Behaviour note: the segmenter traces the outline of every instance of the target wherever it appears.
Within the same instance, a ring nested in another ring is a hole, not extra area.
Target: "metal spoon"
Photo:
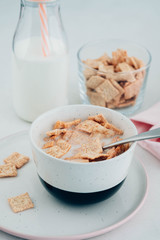
[[[103,151],[109,148],[119,145],[132,142],[144,140],[148,139],[159,138],[160,136],[160,128],[159,128],[145,132],[142,133],[125,139],[124,140],[118,141],[114,143],[110,144],[107,145],[102,147]]]

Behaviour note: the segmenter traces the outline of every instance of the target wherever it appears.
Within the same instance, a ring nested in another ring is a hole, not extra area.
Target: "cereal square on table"
[[[14,197],[8,199],[9,204],[11,208],[15,213],[23,211],[34,207],[34,205],[28,193],[27,192],[24,194],[22,194],[18,196]]]
[[[29,161],[29,157],[25,156],[24,155],[17,152],[12,153],[11,155],[4,159],[4,162],[7,163],[11,163],[15,165],[17,167],[15,168],[20,168],[24,165]]]
[[[17,170],[14,164],[10,163],[4,165],[0,165],[0,178],[7,177],[13,177],[17,176]]]

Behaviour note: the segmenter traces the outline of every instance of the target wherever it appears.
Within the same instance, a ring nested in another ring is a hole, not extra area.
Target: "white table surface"
[[[152,64],[150,72],[145,96],[145,100],[143,105],[141,111],[151,106],[155,103],[160,100],[159,92],[160,88],[160,29],[159,25],[160,21],[160,1],[158,0],[101,0],[66,0],[61,2],[61,9],[64,25],[68,36],[70,47],[70,89],[69,100],[70,104],[80,103],[78,89],[77,70],[76,53],[78,49],[83,43],[96,38],[121,38],[134,40],[146,46],[150,51],[152,55]],[[160,240],[160,162],[148,152],[137,146],[136,151],[136,157],[142,160],[148,174],[149,180],[149,193],[144,205],[140,210],[130,221],[113,231],[101,236],[92,238],[96,240],[136,240]],[[11,44],[14,31],[17,23],[19,12],[19,0],[1,0],[0,3],[0,89],[0,138],[24,129],[29,129],[30,124],[23,121],[17,117],[12,107],[11,88]],[[0,240],[11,240],[20,239],[0,231]]]

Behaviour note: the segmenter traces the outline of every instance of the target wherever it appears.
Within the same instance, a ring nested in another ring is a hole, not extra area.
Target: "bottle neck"
[[[35,7],[33,8],[39,7],[40,4],[43,4],[47,6],[48,7],[54,7],[59,6],[59,0],[21,0],[21,6],[24,7]]]
[[[59,0],[21,0],[21,4],[20,17],[18,18],[28,18],[28,23],[40,18],[40,9],[44,9],[41,11],[43,12],[45,8],[46,10],[45,9],[47,16],[48,19],[54,16],[54,18],[59,19],[60,17],[60,7]]]
[[[26,53],[32,48],[31,43],[36,40],[40,43],[36,45],[37,52],[44,52],[43,55],[46,56],[51,56],[54,54],[61,54],[61,52],[66,52],[68,47],[66,37],[61,18],[60,11],[59,0],[47,0],[43,1],[29,0],[21,0],[21,8],[20,15],[17,27],[14,35],[13,42],[13,50],[15,53],[15,46],[16,44],[25,40],[27,43]]]

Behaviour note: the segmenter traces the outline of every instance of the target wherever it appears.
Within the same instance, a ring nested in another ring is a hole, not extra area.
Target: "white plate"
[[[134,160],[129,172],[128,176],[124,183],[118,192],[110,198],[101,202],[89,205],[84,205],[78,206],[65,203],[51,196],[42,186],[36,172],[36,168],[33,161],[30,147],[28,133],[26,132],[20,132],[0,140],[0,164],[3,164],[2,160],[10,154],[15,151],[28,155],[32,160],[22,168],[18,170],[18,176],[10,178],[0,178],[0,230],[4,231],[13,235],[29,239],[46,240],[57,239],[66,239],[70,240],[83,239],[99,235],[112,230],[129,220],[140,208],[144,202],[147,194],[147,177],[144,169],[138,161]],[[27,192],[28,192],[36,207],[20,213],[13,213],[8,204],[7,199],[14,196]]]

